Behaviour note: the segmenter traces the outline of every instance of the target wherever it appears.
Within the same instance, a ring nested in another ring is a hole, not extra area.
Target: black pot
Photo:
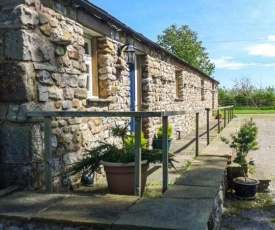
[[[94,181],[93,177],[88,175],[87,173],[83,173],[81,179],[81,183],[85,186],[89,186],[89,187],[93,186],[94,182]]]
[[[235,192],[235,196],[238,198],[245,199],[254,199],[256,194],[258,190],[259,181],[255,179],[251,178],[247,178],[247,180],[246,182],[244,177],[238,177],[233,179]]]
[[[94,180],[92,176],[88,176],[85,181],[84,184],[86,186],[92,187],[94,184]]]

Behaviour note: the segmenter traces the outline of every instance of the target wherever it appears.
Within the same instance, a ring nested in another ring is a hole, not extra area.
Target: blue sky
[[[275,0],[192,0],[140,0],[136,1],[122,0],[91,0],[91,2],[104,10],[136,31],[155,42],[157,41],[157,35],[160,35],[168,27],[173,24],[182,25],[187,25],[194,31],[198,32],[198,38],[206,48],[210,59],[216,64],[215,72],[212,77],[220,82],[220,87],[232,88],[235,79],[239,79],[243,77],[249,77],[255,86],[264,88],[268,86],[275,86]]]

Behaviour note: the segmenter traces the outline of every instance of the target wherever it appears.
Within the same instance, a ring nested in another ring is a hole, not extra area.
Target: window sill
[[[110,99],[104,99],[95,97],[93,98],[87,98],[87,101],[90,102],[94,102],[99,103],[97,102],[106,103],[110,103],[113,101]]]

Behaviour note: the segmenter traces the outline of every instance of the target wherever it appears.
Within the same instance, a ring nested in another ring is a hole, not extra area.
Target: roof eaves
[[[87,10],[90,13],[96,17],[106,22],[109,26],[117,29],[118,30],[122,30],[126,32],[126,34],[130,35],[134,38],[139,40],[148,45],[156,49],[160,49],[161,50],[168,55],[171,56],[178,61],[183,63],[189,67],[190,68],[198,72],[204,76],[205,77],[219,84],[219,82],[213,78],[209,76],[197,68],[191,65],[182,59],[175,55],[171,53],[156,43],[152,41],[140,33],[137,32],[111,15],[107,12],[97,6],[93,4],[87,0],[71,0],[72,3],[76,4],[82,8]]]

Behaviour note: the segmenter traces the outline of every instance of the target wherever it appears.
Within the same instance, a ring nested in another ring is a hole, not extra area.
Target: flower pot
[[[101,161],[102,164],[106,173],[106,175],[108,186],[110,193],[114,194],[127,195],[134,195],[134,182],[135,184],[134,175],[134,162],[128,163],[114,163]],[[141,188],[141,194],[143,194],[145,188],[147,177],[147,170],[149,166],[149,165],[146,161],[142,161]]]
[[[216,114],[215,119],[222,119],[223,117],[223,115],[221,114]]]
[[[94,178],[86,173],[84,173],[83,175],[82,173],[81,182],[84,186],[92,187],[94,184]]]
[[[154,142],[154,147],[157,149],[162,149],[162,140],[164,139],[155,139],[153,140]],[[168,138],[168,149],[170,149],[171,145],[172,138]]]
[[[238,177],[233,179],[235,192],[235,196],[242,199],[254,199],[256,194],[258,190],[259,181],[257,179],[251,178],[247,178],[246,182],[244,177]]]

